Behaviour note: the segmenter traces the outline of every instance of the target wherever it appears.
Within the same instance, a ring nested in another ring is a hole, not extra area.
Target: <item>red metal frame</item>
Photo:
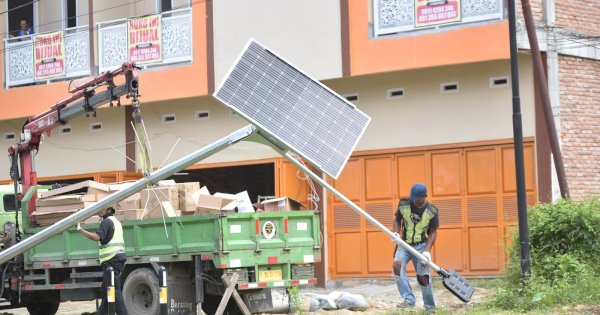
[[[41,140],[43,134],[49,136],[52,129],[68,122],[61,120],[60,111],[76,101],[94,95],[94,90],[101,85],[108,85],[109,89],[115,87],[114,78],[120,75],[124,75],[128,84],[132,79],[137,77],[137,68],[134,63],[126,62],[118,69],[106,72],[68,91],[73,95],[51,106],[47,111],[27,119],[22,128],[23,138],[20,143],[15,146],[11,146],[8,150],[11,155],[18,151],[21,174],[20,182],[22,185],[22,192],[27,192],[30,187],[37,185],[37,174],[34,169],[34,157],[33,152],[38,151]],[[29,202],[29,219],[33,219],[31,215],[36,209],[35,202],[38,196],[34,195]],[[23,194],[19,194],[19,200],[23,199]]]

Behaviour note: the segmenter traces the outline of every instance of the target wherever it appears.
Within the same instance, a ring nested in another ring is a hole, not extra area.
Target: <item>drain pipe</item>
[[[568,187],[562,155],[557,135],[555,123],[551,106],[546,78],[542,63],[536,32],[529,0],[522,0],[522,9],[532,55],[534,68],[534,80],[540,92],[543,110],[548,132],[552,154],[556,170],[561,196],[564,199],[570,199]]]

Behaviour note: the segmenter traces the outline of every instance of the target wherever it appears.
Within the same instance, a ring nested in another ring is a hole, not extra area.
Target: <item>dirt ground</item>
[[[320,294],[326,294],[333,291],[340,291],[359,294],[365,297],[369,304],[369,309],[363,312],[354,312],[346,310],[335,310],[331,311],[321,310],[310,314],[317,314],[322,315],[329,314],[333,315],[350,314],[378,315],[387,314],[394,314],[398,313],[395,305],[402,301],[394,281],[390,279],[388,280],[377,280],[376,283],[364,283],[360,280],[353,281],[345,281],[342,287],[330,289],[313,288],[301,291],[304,292],[312,292]],[[434,295],[437,307],[450,311],[467,310],[487,299],[494,292],[490,289],[482,288],[477,288],[470,302],[464,303],[443,287],[439,279],[433,279]],[[416,282],[411,282],[412,289],[417,299],[417,305],[415,311],[424,311],[420,288]]]
[[[333,291],[339,291],[359,294],[365,297],[370,305],[369,309],[363,312],[356,312],[345,310],[336,310],[330,311],[320,310],[310,314],[321,315],[330,315],[353,314],[370,315],[393,314],[397,313],[395,305],[401,301],[395,283],[392,279],[386,279],[366,280],[362,279],[354,280],[350,279],[336,284],[336,288],[303,288],[300,293],[306,293],[327,294]],[[475,305],[479,304],[491,295],[493,290],[484,288],[477,288],[470,303],[464,303],[447,291],[438,279],[434,279],[434,294],[437,306],[449,311],[467,310]],[[66,315],[85,314],[94,313],[96,308],[94,300],[85,302],[68,302],[62,303],[57,314]],[[422,298],[418,284],[412,282],[413,291],[417,297],[417,306],[416,311],[423,310]],[[8,311],[0,314],[1,315],[23,315],[28,314],[27,309],[23,308]]]

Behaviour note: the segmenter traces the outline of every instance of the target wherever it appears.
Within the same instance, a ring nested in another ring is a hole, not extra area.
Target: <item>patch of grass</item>
[[[519,238],[516,234],[509,249],[509,260],[503,273],[495,283],[496,294],[492,301],[479,308],[491,312],[509,310],[519,312],[528,312],[535,311],[546,312],[559,309],[569,313],[569,307],[574,308],[579,305],[583,305],[600,302],[600,287],[598,281],[600,274],[600,203],[596,197],[585,201],[577,202],[562,200],[552,204],[539,205],[529,210],[529,228],[531,267],[530,279],[523,281],[520,274]]]
[[[304,309],[305,307],[302,296],[300,293],[300,288],[296,286],[293,286],[288,288],[288,292],[290,299],[290,303],[294,310],[294,314],[302,315],[306,314],[307,310]]]

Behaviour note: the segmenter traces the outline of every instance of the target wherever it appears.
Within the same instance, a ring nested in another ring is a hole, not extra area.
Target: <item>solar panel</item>
[[[287,62],[270,50],[251,39],[213,95],[254,125],[279,141],[292,151],[300,155],[329,175],[337,179],[371,119],[347,100]]]

